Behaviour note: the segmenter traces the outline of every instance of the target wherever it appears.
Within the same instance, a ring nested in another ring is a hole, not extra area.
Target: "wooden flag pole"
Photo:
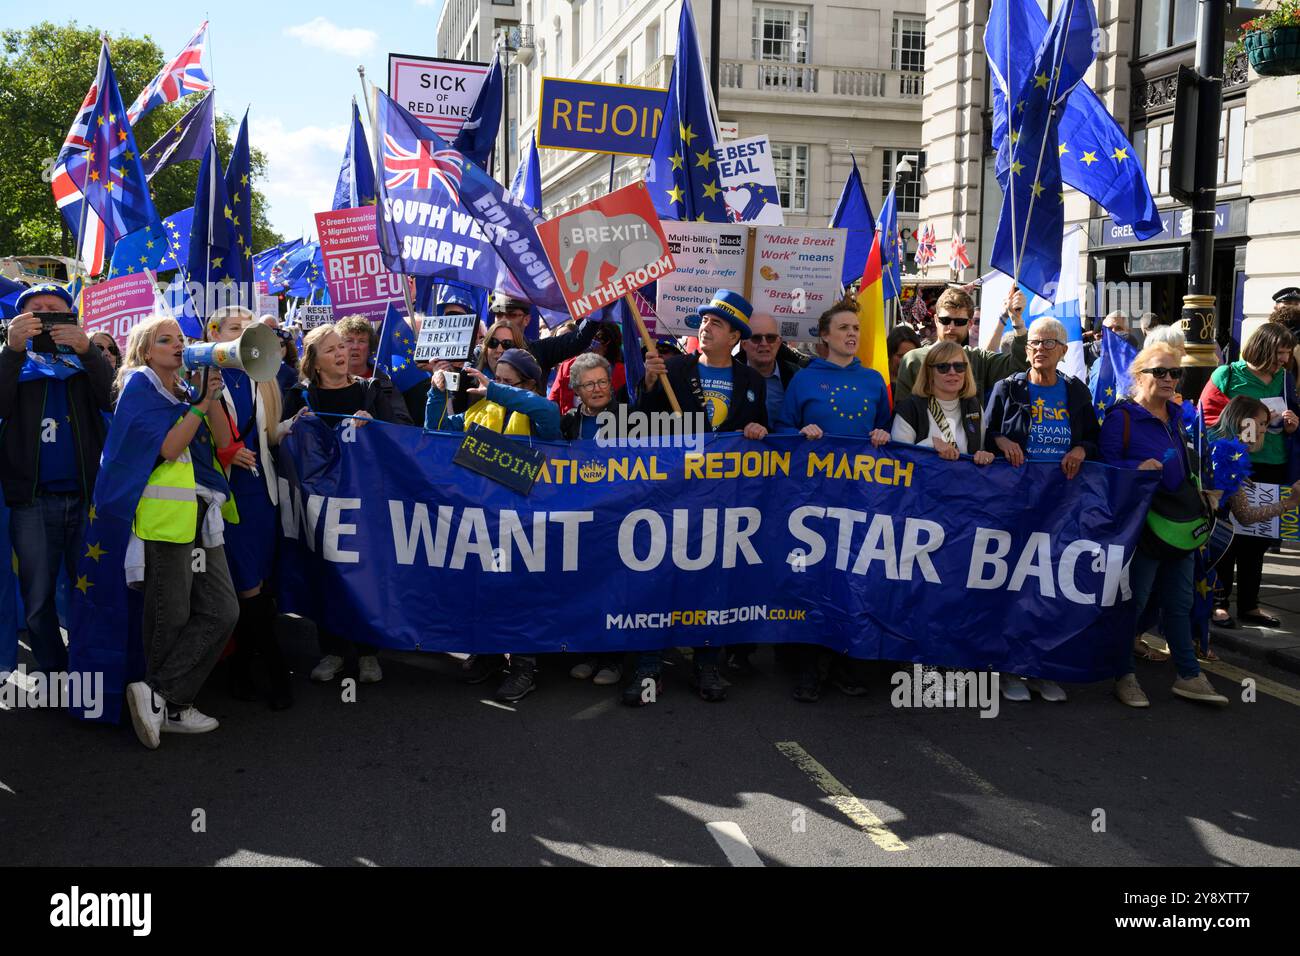
[[[632,293],[626,293],[625,302],[630,310],[648,355],[657,353],[657,347],[655,341],[650,335],[643,319],[637,307]],[[674,414],[680,415],[682,411],[678,400],[668,378],[665,374],[661,379],[661,383],[664,389]]]

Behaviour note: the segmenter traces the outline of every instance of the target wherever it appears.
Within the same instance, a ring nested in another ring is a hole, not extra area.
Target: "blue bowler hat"
[[[53,295],[63,300],[67,307],[67,311],[76,312],[75,304],[71,295],[65,287],[52,283],[44,283],[29,287],[17,297],[15,304],[18,315],[27,312],[26,305],[33,298],[40,295]]]
[[[698,315],[689,317],[686,321],[691,328],[698,328],[699,317],[710,314],[715,315],[725,320],[741,334],[742,339],[749,339],[752,334],[749,322],[752,315],[752,306],[741,294],[725,289],[719,289],[709,304],[698,309]]]

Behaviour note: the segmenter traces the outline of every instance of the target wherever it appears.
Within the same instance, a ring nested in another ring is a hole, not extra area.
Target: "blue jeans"
[[[56,604],[56,589],[61,568],[66,570],[69,581],[76,581],[75,568],[80,555],[87,515],[86,503],[79,494],[41,494],[30,505],[13,507],[10,512],[10,534],[19,565],[19,580],[31,645],[38,669],[44,671],[66,671],[68,664],[67,651],[61,635]]]
[[[1193,604],[1194,556],[1190,554],[1183,558],[1162,560],[1148,555],[1139,548],[1131,559],[1129,577],[1134,601],[1140,619],[1153,596],[1158,598],[1162,628],[1180,678],[1192,678],[1201,673],[1194,649],[1190,617]],[[1135,672],[1132,645],[1130,640],[1125,646],[1121,675]]]

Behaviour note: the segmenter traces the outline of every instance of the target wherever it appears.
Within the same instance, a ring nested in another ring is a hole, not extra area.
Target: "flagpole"
[[[637,308],[633,294],[629,292],[624,297],[626,304],[630,310],[648,356],[657,353],[657,347],[646,326],[643,318]],[[672,410],[675,415],[682,415],[682,409],[666,374],[659,377]]]
[[[1067,47],[1068,25],[1071,19],[1076,0],[1069,0],[1069,6],[1064,18],[1066,25],[1065,35],[1060,44],[1060,62],[1053,60],[1053,75],[1049,92],[1049,115],[1045,124],[1036,166],[1034,173],[1034,183],[1038,186],[1046,143],[1053,119],[1057,111],[1056,95],[1059,84],[1061,68]],[[1028,237],[1030,221],[1037,196],[1036,191],[1032,189],[1020,244],[1020,252],[1014,261],[1013,292],[1018,286],[1018,277]],[[1009,182],[1014,195],[1014,183]],[[1015,221],[1013,216],[1013,235]]]
[[[1006,85],[1007,131],[1006,136],[1010,138],[1013,128],[1014,113],[1011,101],[1010,82],[1010,76],[1003,78]],[[1014,234],[1015,212],[1015,197],[1014,182],[1009,178],[1015,174],[1008,171],[1008,185],[1010,197],[1011,219]],[[1006,24],[1006,48],[1009,68],[1011,50],[1010,41],[1010,16],[1009,11],[1005,18]],[[1020,256],[1013,241],[1012,245],[1013,259],[1013,272],[1018,279]],[[1014,159],[1014,144],[1008,144],[1009,168]],[[957,270],[953,269],[955,280]]]
[[[379,141],[377,127],[375,121],[371,93],[367,90],[365,69],[362,65],[357,68],[369,119],[374,150],[376,200],[377,205],[380,178],[382,174],[382,156],[383,144]],[[398,273],[405,280],[400,283],[407,312],[408,325],[413,325],[416,321],[416,313],[410,284],[405,273]],[[378,238],[380,210],[376,204],[376,238]],[[356,161],[354,151],[353,156],[354,170]]]

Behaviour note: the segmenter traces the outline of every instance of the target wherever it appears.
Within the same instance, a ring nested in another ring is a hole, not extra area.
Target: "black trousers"
[[[1274,542],[1270,539],[1237,535],[1216,568],[1220,585],[1216,593],[1216,607],[1227,610],[1235,582],[1237,590],[1236,605],[1239,615],[1254,610],[1258,607],[1264,557]],[[1285,466],[1281,464],[1255,464],[1252,468],[1252,480],[1258,483],[1282,484],[1285,476]]]

